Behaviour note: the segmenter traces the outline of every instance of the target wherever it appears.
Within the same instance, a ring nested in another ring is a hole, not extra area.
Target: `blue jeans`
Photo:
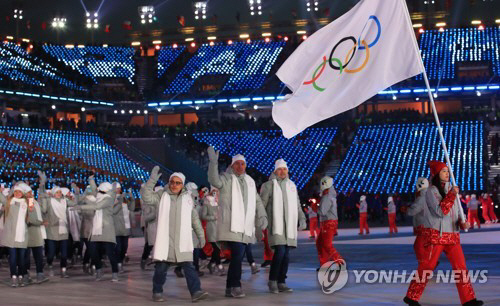
[[[289,251],[290,247],[286,245],[275,245],[274,248],[274,253],[273,258],[270,269],[269,276],[269,281],[276,281],[279,283],[285,283],[287,276],[288,267],[289,263]]]
[[[106,254],[110,262],[112,269],[112,273],[118,273],[118,262],[116,258],[115,249],[115,245],[110,242],[91,242],[92,245],[91,250],[92,264],[94,264],[97,270],[102,269],[102,254]]]
[[[115,250],[116,256],[118,263],[123,263],[126,253],[127,253],[129,236],[116,236],[116,248]]]
[[[193,262],[182,262],[177,264],[183,268],[183,269],[189,291],[191,295],[201,290],[201,284],[197,273],[192,263]],[[153,277],[153,293],[163,293],[163,286],[166,280],[167,270],[173,263],[165,262],[157,262],[155,265],[155,271]]]
[[[58,247],[60,251],[60,267],[64,269],[67,265],[68,244],[68,240],[54,241],[56,240],[46,240],[47,242],[48,251],[47,258],[47,265],[52,266],[53,261],[56,254],[56,248]]]
[[[25,253],[25,266],[26,271],[31,269],[30,268],[31,263],[30,260],[30,250],[33,255],[36,267],[36,272],[39,273],[43,273],[43,247],[39,246],[41,247],[34,247],[28,248],[26,252]]]
[[[245,254],[246,244],[238,242],[226,242],[231,251],[231,260],[228,268],[226,284],[226,288],[241,287],[242,262]]]
[[[9,262],[11,278],[13,276],[22,276],[26,274],[25,263],[24,264],[25,258],[25,254],[27,250],[26,248],[9,248]]]
[[[248,243],[245,248],[245,252],[246,254],[247,260],[250,265],[255,262],[254,258],[253,257],[252,248],[252,244]]]

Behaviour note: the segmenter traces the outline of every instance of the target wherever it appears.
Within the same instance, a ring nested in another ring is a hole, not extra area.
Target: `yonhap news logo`
[[[418,283],[425,282],[430,279],[434,279],[435,283],[446,283],[450,284],[463,283],[473,283],[483,284],[487,282],[488,278],[488,270],[471,270],[467,271],[455,270],[439,270],[435,271],[429,270],[424,270],[421,275],[417,271],[399,270],[350,270],[354,277],[351,282],[355,284],[408,284],[414,280]],[[330,261],[322,265],[318,272],[318,281],[324,294],[331,294],[345,287],[349,279],[349,273],[345,261],[335,262]]]
[[[348,278],[348,273],[346,263],[343,261],[337,262],[329,261],[321,266],[318,272],[318,280],[322,290],[326,294],[331,294],[343,288],[347,284]]]

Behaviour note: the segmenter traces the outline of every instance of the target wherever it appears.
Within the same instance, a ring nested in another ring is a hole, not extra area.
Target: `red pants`
[[[420,265],[423,260],[424,260],[426,256],[425,257],[427,251],[425,245],[425,239],[422,233],[422,228],[424,228],[420,226],[416,228],[414,228],[414,232],[416,233],[416,238],[414,244],[414,250],[417,260],[419,264]]]
[[[476,210],[469,210],[468,213],[468,221],[472,229],[473,227],[474,229],[474,223],[477,223],[479,229],[480,227],[480,221],[478,215],[478,211]]]
[[[212,257],[213,249],[212,244],[207,242],[203,248],[203,253],[210,257],[211,255]],[[202,221],[202,225],[204,230],[205,236],[206,237],[207,237],[206,232],[206,221]]]
[[[363,234],[363,230],[366,230],[366,233],[369,234],[369,229],[367,221],[367,214],[365,211],[364,213],[360,213],[359,219],[360,233],[361,234]]]
[[[318,219],[317,217],[313,217],[309,219],[309,223],[310,237],[315,237],[316,239],[319,235],[319,231],[320,233],[318,226]]]
[[[488,204],[490,205],[483,205],[483,217],[485,220],[486,221],[490,221],[492,222],[498,220],[494,211],[494,205],[492,204]]]
[[[342,257],[334,247],[333,244],[333,240],[334,236],[337,231],[338,221],[336,220],[328,220],[320,223],[321,226],[319,235],[316,241],[316,245],[318,253],[319,260],[321,265],[329,261],[335,261],[342,260]]]
[[[389,213],[388,215],[389,225],[390,233],[397,233],[398,231],[396,224],[396,213]]]
[[[434,270],[441,254],[444,251],[454,271],[460,271],[460,278],[457,279],[456,286],[459,294],[461,305],[475,298],[474,290],[469,280],[462,280],[467,270],[462,248],[460,244],[446,245],[434,245],[432,244],[427,247],[425,257],[426,259],[420,262],[419,263],[417,274],[418,276],[418,280],[412,280],[408,289],[406,296],[412,300],[419,301],[423,293],[429,278],[430,272]]]
[[[263,232],[264,249],[264,261],[272,261],[274,253],[272,249],[270,248],[268,240],[268,231],[266,228]]]

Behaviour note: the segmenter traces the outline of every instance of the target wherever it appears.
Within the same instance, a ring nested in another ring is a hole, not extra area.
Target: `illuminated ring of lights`
[[[376,45],[378,42],[380,38],[382,30],[381,24],[379,20],[376,16],[372,15],[371,15],[365,24],[361,33],[364,31],[370,19],[374,20],[377,25],[377,29],[378,29],[377,35],[373,42],[369,43],[368,46],[369,47],[361,46],[357,49],[362,50],[364,50],[368,48],[370,48]],[[361,36],[358,40],[358,43],[360,46],[361,42],[360,44]]]
[[[332,69],[336,70],[340,70],[346,67],[351,61],[353,59],[356,52],[356,48],[352,53],[351,58],[343,65],[339,65],[338,67],[333,65],[332,60],[333,62],[333,55],[337,47],[342,43],[346,41],[351,40],[354,44],[355,47],[357,43],[355,38],[352,36],[348,36],[350,37],[345,37],[342,39],[332,48],[329,59],[329,64]]]
[[[355,73],[359,72],[364,69],[368,62],[370,57],[370,48],[368,44],[363,40],[362,42],[363,46],[366,50],[366,54],[365,59],[363,63],[360,67],[353,69],[350,70],[346,68],[344,71],[347,73]],[[355,47],[354,48],[350,50],[348,54],[346,56],[345,61],[348,58],[350,53],[353,52],[353,51]],[[361,47],[360,45],[360,47],[359,50]]]

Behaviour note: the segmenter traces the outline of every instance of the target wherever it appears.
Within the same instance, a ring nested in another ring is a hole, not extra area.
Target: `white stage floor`
[[[244,264],[242,283],[247,297],[240,300],[224,297],[225,278],[207,274],[201,278],[202,288],[211,294],[210,299],[198,303],[209,305],[353,305],[403,305],[402,301],[407,289],[408,284],[355,284],[352,270],[349,275],[349,282],[343,289],[330,295],[323,294],[317,282],[316,270],[318,262],[314,241],[308,238],[308,232],[300,232],[299,248],[292,251],[287,284],[294,289],[294,293],[273,295],[267,292],[267,280],[269,268],[265,268],[255,275],[251,274],[248,264]],[[20,288],[0,287],[0,305],[62,305],[66,306],[89,305],[149,305],[160,304],[151,302],[152,276],[152,266],[146,271],[140,271],[139,264],[143,243],[143,238],[134,238],[130,240],[129,255],[131,260],[125,267],[127,273],[121,275],[121,280],[117,283],[110,282],[111,274],[109,267],[103,281],[95,282],[92,277],[84,275],[79,264],[69,271],[70,279],[53,278],[47,283]],[[357,236],[358,229],[341,229],[334,242],[338,250],[346,260],[348,269],[368,269],[372,270],[393,269],[412,271],[417,265],[412,245],[414,240],[411,227],[402,227],[399,234],[390,236],[387,228],[372,228],[370,236]],[[488,282],[474,285],[477,296],[489,305],[500,305],[500,267],[498,263],[500,252],[500,225],[495,224],[467,233],[462,233],[461,237],[468,268],[474,270],[488,270]],[[422,305],[460,305],[455,285],[431,282],[428,286],[421,301]],[[192,304],[184,279],[178,279],[170,269],[165,286],[165,305]],[[260,264],[262,260],[262,243],[253,246],[255,260]],[[8,282],[8,266],[4,263],[0,268],[0,277],[4,282]],[[443,256],[439,269],[451,270],[447,259]]]

